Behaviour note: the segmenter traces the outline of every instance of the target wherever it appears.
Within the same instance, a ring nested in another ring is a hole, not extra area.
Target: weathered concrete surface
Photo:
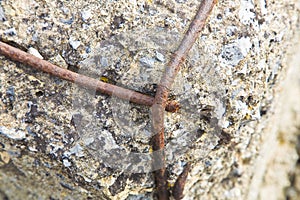
[[[255,175],[253,176],[250,188],[253,191],[249,194],[252,199],[257,199],[256,194],[262,199],[298,199],[300,195],[299,174],[299,157],[300,111],[299,101],[300,93],[300,69],[299,65],[300,61],[300,56],[299,51],[300,47],[300,43],[299,42],[295,45],[294,54],[289,55],[286,61],[288,66],[286,74],[277,90],[276,105],[273,116],[269,119],[273,122],[268,126],[264,132],[271,133],[263,139],[263,144],[260,150],[260,154],[255,165]],[[300,35],[296,36],[298,41]]]
[[[299,133],[299,109],[296,89],[299,85],[299,64],[290,64],[299,32],[299,6],[296,1],[244,1],[220,1],[211,15],[208,23],[184,65],[172,92],[172,96],[184,106],[179,114],[166,114],[167,152],[173,152],[167,156],[170,186],[174,183],[183,166],[188,160],[192,162],[192,169],[186,185],[186,199],[263,199],[267,198],[281,199],[288,195],[296,200],[299,190],[296,163],[298,156],[296,151],[297,137]],[[149,108],[134,105],[78,88],[71,84],[7,59],[0,56],[0,104],[1,108],[0,119],[1,164],[0,169],[0,193],[5,199],[153,199],[153,176],[146,166],[140,166],[145,173],[131,173],[142,159],[125,161],[122,154],[114,153],[116,149],[143,154],[150,154],[149,139]],[[0,12],[0,38],[26,50],[33,46],[47,60],[66,68],[114,83],[120,84],[153,95],[160,74],[184,33],[197,8],[199,1],[159,0],[155,1],[141,0],[104,1],[88,0],[84,1],[46,0],[2,0]],[[134,166],[127,166],[132,161]]]

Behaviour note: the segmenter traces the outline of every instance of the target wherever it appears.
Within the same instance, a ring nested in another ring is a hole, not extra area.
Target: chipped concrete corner
[[[238,1],[220,1],[214,9],[207,24],[184,64],[171,92],[171,97],[179,101],[183,109],[178,113],[166,113],[166,151],[170,186],[174,183],[187,161],[192,163],[185,190],[185,199],[254,199],[266,199],[266,195],[272,199],[297,198],[300,194],[300,174],[296,164],[299,154],[299,132],[300,113],[296,97],[300,95],[299,66],[293,57],[299,36],[299,1],[252,1],[242,0]],[[155,199],[153,178],[147,156],[153,152],[148,144],[151,133],[149,108],[136,105],[80,88],[75,85],[35,70],[0,56],[0,198],[9,199]],[[200,1],[184,0],[134,0],[108,1],[88,0],[84,1],[48,0],[1,0],[0,5],[0,39],[60,66],[98,79],[153,95],[161,73],[184,34]]]

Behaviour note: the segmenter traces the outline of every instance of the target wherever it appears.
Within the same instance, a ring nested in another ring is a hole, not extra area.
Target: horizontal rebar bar
[[[152,106],[155,98],[135,91],[107,83],[76,73],[66,69],[61,68],[45,60],[36,57],[19,49],[18,49],[0,41],[0,54],[1,54],[11,59],[32,67],[38,70],[48,73],[52,75],[60,78],[77,84],[84,87],[100,92],[104,94],[111,95],[118,97],[122,99],[128,100],[133,103],[149,106]],[[165,110],[171,112],[176,112],[179,108],[179,104],[175,101],[168,101],[168,104]]]

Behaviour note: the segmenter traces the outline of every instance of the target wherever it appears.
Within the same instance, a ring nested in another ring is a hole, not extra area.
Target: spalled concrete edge
[[[267,127],[263,130],[265,137],[262,138],[262,146],[258,157],[254,165],[254,171],[249,190],[248,197],[249,200],[260,199],[286,199],[286,188],[291,186],[290,174],[295,170],[297,161],[299,157],[296,150],[297,140],[297,136],[299,135],[300,115],[300,108],[299,104],[300,92],[300,44],[299,40],[300,36],[299,30],[294,39],[295,45],[290,50],[290,54],[285,61],[286,67],[287,67],[286,74],[279,85],[276,89],[276,99],[274,105],[274,114],[269,120]]]

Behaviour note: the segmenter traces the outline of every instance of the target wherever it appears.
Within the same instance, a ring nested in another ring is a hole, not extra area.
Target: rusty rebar
[[[114,85],[97,80],[59,67],[45,60],[43,60],[21,50],[0,41],[0,54],[5,56],[11,59],[32,67],[38,70],[48,73],[52,75],[60,78],[77,84],[84,87],[109,95],[113,95],[122,99],[128,100],[133,103],[149,106],[152,106],[154,102],[154,97],[153,97],[131,90]],[[179,104],[175,101],[169,101],[165,111],[176,112],[179,108]]]
[[[183,198],[184,197],[183,192],[185,185],[186,180],[190,169],[191,168],[191,164],[189,163],[188,162],[184,168],[183,172],[180,174],[175,183],[172,189],[172,194],[175,200],[179,200]]]
[[[165,71],[158,86],[154,101],[152,108],[152,117],[153,133],[154,135],[152,139],[153,150],[156,151],[164,149],[164,111],[167,105],[167,100],[169,93],[171,87],[177,74],[180,69],[180,66],[185,59],[188,53],[198,37],[201,31],[205,24],[205,22],[211,12],[214,5],[216,4],[217,0],[202,0],[195,16],[189,27],[189,28],[175,53],[174,53],[172,58],[166,67]],[[155,175],[157,190],[158,200],[165,200],[169,199],[168,195],[167,186],[166,172],[165,168],[155,171]],[[165,163],[163,156],[162,158],[162,163]]]

